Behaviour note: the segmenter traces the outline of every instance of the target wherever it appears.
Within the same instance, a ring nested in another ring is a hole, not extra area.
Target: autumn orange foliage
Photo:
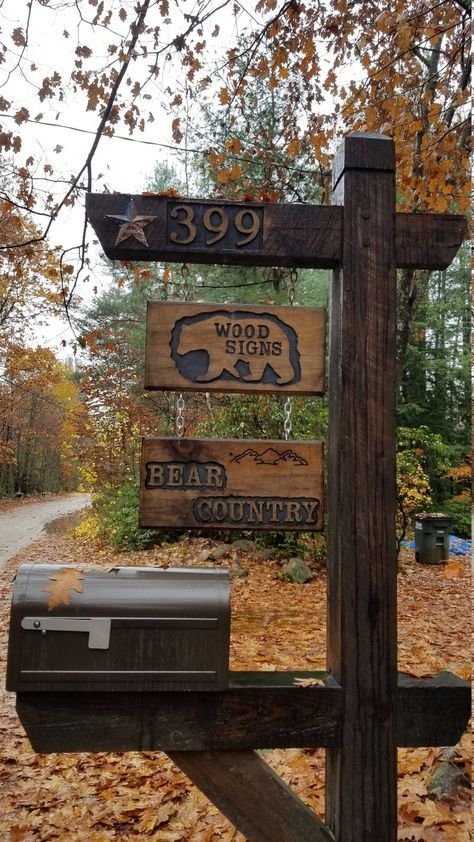
[[[72,378],[71,369],[58,361],[52,351],[43,347],[29,348],[13,342],[0,349],[0,361],[4,367],[0,380],[0,399],[4,409],[0,419],[0,490],[1,494],[30,493],[46,491],[71,490],[76,478],[76,455],[77,433],[83,412],[78,389]]]
[[[397,154],[397,180],[399,205],[402,210],[440,212],[469,210],[469,112],[468,9],[465,3],[421,4],[415,0],[397,0],[388,8],[385,3],[339,0],[328,3],[286,3],[278,9],[274,0],[258,0],[256,10],[267,15],[265,41],[254,29],[252,50],[244,43],[228,52],[229,69],[226,87],[220,89],[219,98],[229,120],[248,95],[247,83],[253,77],[266,81],[269,91],[276,90],[286,107],[285,139],[287,157],[295,159],[303,148],[313,149],[315,178],[320,179],[325,201],[329,199],[328,178],[337,140],[349,131],[379,132],[394,137]],[[244,144],[238,152],[250,161],[257,151]],[[233,144],[229,140],[226,150],[231,151]],[[301,105],[306,118],[301,119]]]

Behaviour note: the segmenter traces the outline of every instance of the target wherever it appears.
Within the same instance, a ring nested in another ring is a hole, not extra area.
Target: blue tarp
[[[471,541],[457,537],[459,536],[449,535],[449,553],[455,555],[469,555],[471,552]],[[401,545],[408,548],[415,549],[415,541],[403,541]]]

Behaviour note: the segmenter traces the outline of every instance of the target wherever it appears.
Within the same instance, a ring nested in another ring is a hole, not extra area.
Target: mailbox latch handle
[[[84,632],[89,634],[88,647],[92,649],[108,649],[110,641],[111,618],[95,617],[74,618],[70,617],[52,617],[36,616],[34,617],[24,617],[21,622],[22,628],[40,632],[45,634],[49,631]]]

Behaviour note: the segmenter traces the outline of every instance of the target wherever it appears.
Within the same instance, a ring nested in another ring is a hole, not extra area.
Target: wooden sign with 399
[[[157,195],[86,194],[87,215],[107,256],[112,259],[121,259],[270,266],[317,266],[325,269],[336,264],[341,242],[342,222],[340,208],[334,207],[254,202],[236,203],[217,199],[203,200]]]
[[[112,260],[133,260],[228,264],[235,265],[307,267],[332,268],[341,264],[343,236],[343,207],[331,206],[261,202],[234,203],[223,200],[193,199],[146,193],[142,195],[87,193],[86,198],[87,215],[106,255]],[[457,215],[397,213],[396,218],[396,260],[398,268],[446,268],[451,262],[464,235],[466,220]]]
[[[208,305],[149,302],[147,320],[147,343],[145,373],[145,388],[182,391],[261,392],[304,394],[322,394],[324,390],[325,331],[325,311],[313,308],[230,305],[224,304]]]

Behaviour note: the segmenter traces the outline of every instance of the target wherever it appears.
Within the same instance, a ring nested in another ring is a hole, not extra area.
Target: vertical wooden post
[[[396,736],[394,714],[396,691],[396,568],[395,541],[395,353],[396,307],[394,143],[388,136],[356,133],[347,137],[338,150],[333,167],[333,201],[344,206],[342,269],[334,272],[332,285],[329,381],[330,406],[328,480],[328,669],[343,688],[342,740],[340,746],[327,752],[326,789],[327,795],[326,820],[337,842],[396,842]]]

